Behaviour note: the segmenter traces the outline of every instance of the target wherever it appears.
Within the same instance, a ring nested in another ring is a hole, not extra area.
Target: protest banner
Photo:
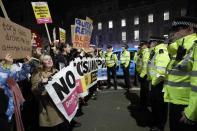
[[[90,50],[89,49],[90,42],[93,28],[93,24],[91,19],[89,18],[86,20],[84,20],[76,18],[75,20],[75,24],[74,26],[70,26],[72,27],[71,30],[71,37],[72,35],[75,37],[72,37],[73,41],[73,47],[76,48],[81,48],[86,51]]]
[[[62,43],[66,42],[66,31],[64,29],[60,28],[59,29],[59,33],[60,39],[60,43]]]
[[[54,76],[53,77],[52,81],[48,82],[48,83],[45,87],[48,93],[59,110],[64,116],[68,121],[71,121],[75,115],[77,111],[78,107],[78,95],[76,87],[76,78],[73,72],[76,70],[69,70],[73,68],[73,62],[71,62],[71,64],[66,68],[64,68]]]
[[[0,17],[0,52],[0,59],[3,59],[7,53],[11,54],[14,59],[19,59],[24,58],[28,55],[31,56],[32,47],[31,42],[31,31],[28,29],[10,21],[4,18]]]
[[[97,72],[98,68],[97,59],[95,58],[83,58],[82,60],[84,61],[83,66],[86,70],[84,70],[85,78],[87,83],[87,87],[88,89],[95,85],[97,82]],[[86,68],[87,67],[89,68]]]
[[[78,108],[78,97],[84,97],[89,94],[88,93],[88,88],[90,88],[97,83],[97,72],[98,68],[102,68],[104,64],[100,63],[98,67],[98,62],[102,62],[104,61],[99,61],[98,58],[83,58],[82,60],[78,58],[73,61],[68,66],[64,68],[52,77],[52,80],[48,82],[48,83],[45,87],[49,95],[52,99],[54,103],[60,111],[68,121],[71,121],[75,115]]]
[[[32,2],[31,1],[32,5],[36,19],[38,24],[48,23],[52,23],[52,21],[50,13],[47,2]]]
[[[106,63],[104,58],[98,58],[97,62],[98,66],[98,76],[97,80],[107,80],[107,68]]]

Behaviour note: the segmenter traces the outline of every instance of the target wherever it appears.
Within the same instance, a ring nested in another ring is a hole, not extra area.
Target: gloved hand
[[[117,72],[119,70],[119,66],[117,66],[116,68]]]
[[[44,91],[45,89],[45,83],[39,82],[38,85],[38,89],[39,87],[40,91]]]
[[[41,80],[38,84],[38,89],[39,87],[40,91],[44,91],[45,89],[45,85],[49,83],[48,82],[49,78],[45,78],[42,76],[41,75]]]

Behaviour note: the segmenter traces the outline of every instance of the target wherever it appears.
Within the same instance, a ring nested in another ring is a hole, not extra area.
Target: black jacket
[[[54,63],[56,64],[54,64],[56,69],[60,70],[59,67],[59,63],[63,63],[65,67],[69,65],[70,61],[70,57],[68,55],[58,54],[55,58]]]
[[[3,131],[8,131],[8,116],[5,114],[7,110],[8,106],[8,98],[9,100],[8,96],[5,95],[4,90],[0,88],[0,130]]]

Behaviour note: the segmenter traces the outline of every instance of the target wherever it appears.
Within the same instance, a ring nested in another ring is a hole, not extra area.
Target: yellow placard
[[[59,28],[60,42],[61,43],[67,42],[66,41],[66,31],[64,29],[60,28]]]
[[[32,2],[32,5],[36,19],[37,19],[37,23],[39,24],[46,23],[52,23],[52,21],[49,9],[47,2]]]

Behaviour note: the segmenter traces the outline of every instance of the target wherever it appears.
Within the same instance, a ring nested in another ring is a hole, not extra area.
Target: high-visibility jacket
[[[99,56],[103,58],[105,58],[105,56],[106,52],[102,50],[99,51]]]
[[[170,56],[170,62],[167,67],[167,75],[164,84],[163,93],[164,91],[164,101],[179,105],[188,105],[184,110],[184,112],[187,118],[193,121],[197,121],[197,81],[196,83],[197,74],[196,70],[197,66],[196,62],[197,58],[197,44],[193,41],[197,40],[197,34],[195,33],[184,37],[177,40],[168,47],[168,49]],[[186,54],[184,55],[182,60],[177,61],[175,58],[176,58],[176,53],[178,49],[179,46],[182,45],[183,41],[185,41],[183,45],[186,50]]]
[[[166,68],[170,60],[168,52],[166,46],[164,44],[160,44],[158,45],[152,49],[152,50],[150,54],[148,66],[147,71],[152,81],[152,85],[156,85],[160,83],[160,82],[164,80],[166,73]]]
[[[151,47],[149,51],[148,51],[150,55],[149,56],[147,67],[147,80],[151,80],[151,76],[150,71],[154,70],[155,69],[151,68],[152,63],[151,62],[152,59],[155,54],[154,48],[156,47]],[[152,60],[152,62],[153,62],[153,61]]]
[[[138,57],[139,59],[139,53],[138,52],[140,51],[138,51],[134,53],[134,59],[133,59],[136,64]]]
[[[113,54],[113,52],[109,52],[105,54],[105,58],[107,67],[113,67],[114,65],[118,66],[118,60],[116,54]]]
[[[121,53],[120,60],[122,65],[127,68],[129,66],[130,62],[130,52],[126,50],[122,52]]]
[[[141,78],[145,78],[144,77],[147,73],[147,66],[149,58],[150,55],[149,50],[148,48],[144,49],[142,51],[142,69],[140,75]]]
[[[142,67],[142,50],[138,50],[138,54],[137,52],[138,56],[138,58],[137,58],[135,63],[136,65],[136,69],[138,73],[141,73]]]

